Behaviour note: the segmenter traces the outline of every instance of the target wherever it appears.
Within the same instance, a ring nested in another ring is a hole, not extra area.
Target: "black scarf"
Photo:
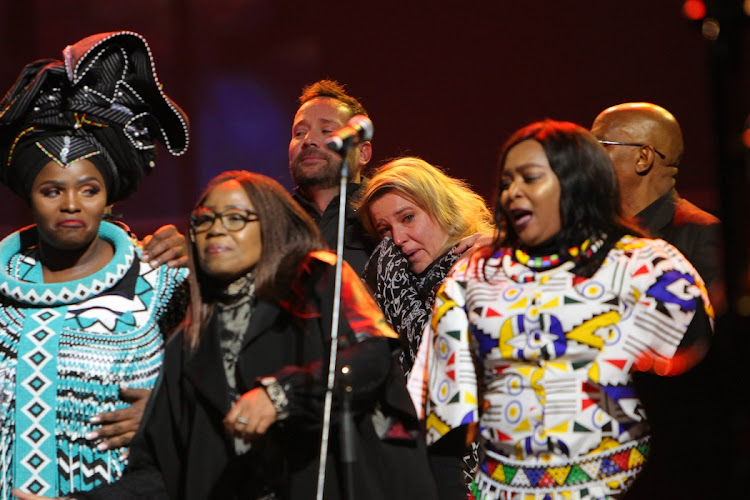
[[[458,260],[461,254],[455,254],[452,249],[435,260],[421,274],[416,274],[411,270],[407,259],[390,237],[385,237],[371,255],[365,268],[363,280],[371,289],[376,300],[383,312],[389,325],[399,334],[403,349],[398,358],[404,371],[407,376],[415,359],[424,328],[429,320],[437,291],[454,263]]]

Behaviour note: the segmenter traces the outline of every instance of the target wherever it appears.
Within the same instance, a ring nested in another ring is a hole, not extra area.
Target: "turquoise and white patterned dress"
[[[163,357],[164,333],[181,318],[184,307],[186,270],[169,269],[165,266],[154,269],[139,260],[141,251],[123,229],[103,221],[98,235],[114,247],[114,256],[106,267],[92,275],[72,282],[43,284],[41,264],[35,259],[36,249],[28,245],[36,240],[34,227],[13,233],[0,243],[0,500],[9,500],[11,488],[53,497],[90,489],[97,485],[111,482],[120,477],[125,465],[120,458],[124,448],[101,451],[84,436],[98,427],[88,422],[94,415],[127,407],[128,403],[119,399],[120,384],[135,388],[153,388]]]
[[[589,279],[572,273],[568,264],[539,273],[514,260],[510,251],[457,263],[437,296],[432,321],[414,367],[410,388],[416,401],[423,390],[428,443],[436,441],[454,427],[479,421],[484,454],[472,488],[475,499],[603,499],[624,490],[638,473],[649,455],[649,431],[645,413],[633,387],[632,373],[648,352],[650,359],[672,360],[698,308],[705,308],[707,317],[712,317],[705,286],[693,268],[675,248],[662,240],[641,239],[625,236],[610,250],[600,268]]]

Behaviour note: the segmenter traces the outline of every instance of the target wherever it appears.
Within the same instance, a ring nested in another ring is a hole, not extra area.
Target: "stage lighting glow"
[[[714,41],[719,38],[720,30],[720,24],[716,19],[708,18],[703,21],[701,30],[703,37],[709,40]]]
[[[706,14],[706,8],[704,2],[701,0],[686,0],[683,5],[683,12],[685,16],[689,19],[696,21],[703,19]]]

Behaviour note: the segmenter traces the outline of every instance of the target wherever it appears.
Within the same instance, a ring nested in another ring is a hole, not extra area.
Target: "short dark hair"
[[[639,235],[640,231],[622,218],[619,189],[613,167],[607,153],[595,137],[587,130],[573,123],[547,119],[527,125],[514,133],[502,147],[497,167],[498,177],[494,216],[496,225],[503,230],[492,245],[495,249],[505,246],[515,246],[519,244],[519,238],[503,209],[500,200],[500,179],[509,150],[525,140],[536,140],[543,147],[551,168],[560,183],[560,211],[561,227],[559,243],[563,249],[580,244],[587,238],[598,239],[606,234],[611,243],[626,233]]]
[[[254,269],[255,293],[259,299],[279,304],[289,299],[291,281],[296,277],[300,265],[310,252],[325,248],[325,244],[314,221],[292,198],[286,190],[276,181],[263,175],[246,171],[226,171],[212,179],[197,202],[196,207],[202,205],[212,190],[224,182],[235,180],[243,187],[259,217],[262,241],[261,256]],[[196,248],[191,228],[191,242],[189,249],[189,280],[191,297],[189,309],[186,316],[187,324],[185,339],[191,346],[196,347],[203,326],[213,310],[213,305],[222,286],[203,272],[196,261]]]
[[[300,106],[313,99],[318,98],[331,98],[339,101],[348,107],[351,112],[352,116],[361,114],[369,117],[368,113],[360,102],[355,98],[347,94],[344,85],[337,82],[338,81],[324,79],[304,87],[299,98]]]

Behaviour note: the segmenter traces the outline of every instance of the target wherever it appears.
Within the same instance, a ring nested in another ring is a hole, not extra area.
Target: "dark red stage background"
[[[600,110],[625,101],[652,101],[672,111],[682,125],[687,147],[677,184],[682,195],[722,218],[727,229],[728,281],[732,286],[734,315],[726,315],[716,357],[723,370],[721,386],[699,387],[696,392],[722,391],[728,402],[717,408],[700,408],[721,456],[701,456],[695,460],[721,460],[727,474],[715,482],[747,477],[750,443],[747,416],[738,400],[746,400],[745,372],[750,306],[746,219],[750,211],[750,158],[738,140],[750,108],[750,36],[742,0],[705,0],[722,22],[718,42],[703,37],[700,23],[687,20],[682,13],[683,0],[556,0],[514,1],[496,0],[427,2],[407,0],[340,1],[235,0],[0,0],[0,93],[9,88],[25,63],[38,58],[60,58],[63,47],[97,31],[134,30],[144,35],[151,44],[165,91],[189,113],[192,124],[190,152],[177,160],[162,154],[153,175],[145,180],[139,192],[115,209],[141,236],[170,221],[184,229],[187,214],[203,184],[217,173],[231,168],[260,171],[291,187],[287,166],[287,147],[298,94],[304,85],[326,76],[347,84],[351,93],[363,100],[375,123],[375,165],[401,154],[417,155],[464,179],[489,200],[494,192],[496,151],[509,134],[526,123],[547,117],[589,125]],[[0,186],[0,232],[2,236],[30,220],[25,206]]]
[[[153,0],[103,1],[4,0],[0,5],[1,89],[8,89],[24,63],[41,57],[59,57],[62,47],[94,32],[129,29],[143,33],[151,43],[165,90],[191,115],[193,132],[190,154],[175,161],[162,155],[155,172],[133,198],[118,208],[139,233],[150,231],[166,220],[183,224],[185,214],[204,182],[217,172],[234,167],[262,171],[290,186],[285,149],[300,87],[323,76],[340,80],[365,103],[375,122],[375,165],[396,155],[413,154],[445,167],[452,175],[466,178],[478,192],[491,199],[497,146],[514,130],[529,121],[547,117],[575,121],[588,127],[599,110],[624,101],[641,100],[657,102],[674,112],[683,127],[689,149],[678,181],[682,193],[706,209],[718,212],[716,138],[708,52],[710,43],[701,37],[700,28],[682,16],[682,0],[611,2],[593,0],[520,2],[499,1],[434,3],[382,0],[375,2],[330,1],[307,4],[285,0]],[[2,234],[26,219],[16,203],[3,196]]]

